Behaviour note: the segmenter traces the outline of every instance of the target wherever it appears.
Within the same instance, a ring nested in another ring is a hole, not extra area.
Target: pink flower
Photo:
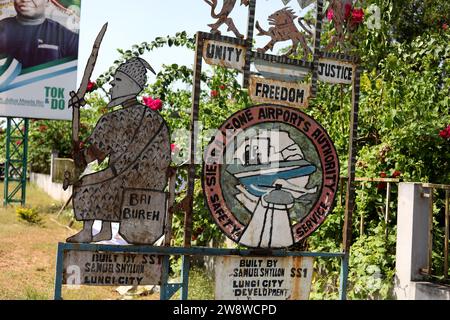
[[[445,31],[448,30],[449,27],[447,23],[445,23],[442,25],[442,29]]]
[[[86,91],[88,92],[92,92],[93,91],[97,88],[97,84],[95,82],[89,81],[87,85]]]
[[[333,9],[329,9],[327,12],[327,18],[329,21],[333,21],[332,20],[334,16],[334,12]]]
[[[155,99],[157,100],[154,100],[151,106],[148,107],[154,111],[158,111],[162,109],[163,104],[161,100],[159,99]]]
[[[143,97],[143,100],[144,104],[152,110],[154,111],[158,111],[162,109],[163,104],[161,100],[159,99],[155,99],[154,101],[152,97]]]
[[[175,152],[178,151],[178,146],[175,144],[171,144],[171,152]]]
[[[352,13],[352,17],[351,22],[353,25],[358,25],[362,23],[364,19],[364,12],[362,8],[358,8],[360,9],[353,9]]]
[[[152,97],[143,97],[144,106],[145,104],[148,107],[150,107],[152,104],[154,100],[153,101]]]

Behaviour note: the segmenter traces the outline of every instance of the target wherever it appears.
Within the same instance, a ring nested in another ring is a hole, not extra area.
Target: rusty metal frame
[[[362,70],[360,66],[357,65],[354,80],[353,78],[352,107],[350,117],[349,157],[348,162],[348,182],[346,188],[346,198],[345,215],[343,231],[343,251],[345,255],[342,266],[348,274],[348,268],[350,251],[352,240],[352,234],[353,214],[355,203],[355,175],[356,155],[357,151],[356,148],[358,124],[359,116],[358,118],[359,108],[360,84],[360,78]],[[347,278],[342,278],[340,282],[341,290],[341,299],[346,301]],[[344,269],[340,274],[345,274]]]
[[[319,60],[321,56],[320,46],[321,40],[322,29],[323,19],[323,13],[324,7],[323,0],[317,0],[317,17],[315,33],[314,47],[313,64],[312,76],[311,85],[311,94],[310,92],[311,98],[317,97],[316,96],[318,88],[318,78]]]

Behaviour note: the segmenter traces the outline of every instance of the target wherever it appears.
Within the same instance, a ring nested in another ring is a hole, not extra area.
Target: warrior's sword
[[[70,92],[71,99],[69,102],[69,109],[71,106],[73,110],[72,127],[73,156],[75,167],[75,173],[72,180],[70,172],[66,171],[63,188],[66,190],[70,184],[70,180],[74,181],[79,178],[80,175],[84,169],[83,166],[82,156],[80,153],[79,129],[80,125],[80,107],[86,104],[84,97],[87,91],[87,88],[96,63],[101,43],[106,32],[108,23],[105,23],[97,36],[90,56],[87,62],[82,80],[82,81],[77,92]]]

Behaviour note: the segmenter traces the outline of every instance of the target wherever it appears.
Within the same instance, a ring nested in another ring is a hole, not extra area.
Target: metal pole
[[[62,280],[63,274],[63,267],[64,251],[63,246],[64,246],[63,242],[58,244],[57,255],[56,268],[55,283],[54,300],[62,300],[62,286],[63,278]]]
[[[247,89],[249,85],[250,71],[251,59],[252,55],[252,51],[254,35],[255,16],[256,6],[256,0],[250,0],[249,5],[248,25],[247,28],[246,51],[243,81],[243,87]]]
[[[356,154],[357,152],[356,147],[358,123],[359,102],[360,84],[361,68],[357,65],[354,79],[353,80],[352,109],[350,119],[350,135],[348,169],[348,181],[346,195],[346,202],[345,215],[344,228],[343,241],[345,257],[343,261],[348,263],[343,265],[343,268],[348,268],[348,264],[352,238],[352,232],[353,216],[355,193],[355,174]],[[341,297],[344,301],[346,298],[347,282],[342,280],[342,295]],[[344,274],[348,274],[348,270],[342,273]]]
[[[10,157],[11,129],[11,122],[12,120],[9,116],[7,119],[6,146],[6,159],[5,163],[4,184],[4,201],[3,205],[6,206],[10,203],[8,203],[9,193],[9,173],[10,161]]]
[[[188,298],[188,291],[189,293],[188,287],[189,281],[190,261],[189,256],[185,255],[183,255],[182,260],[182,273],[181,277],[182,287],[181,296],[181,300],[187,300]]]
[[[340,300],[346,300],[347,298],[346,292],[348,283],[348,272],[349,256],[347,253],[345,256],[341,258],[341,262],[340,281],[339,294]]]
[[[433,229],[433,209],[434,189],[430,187],[429,202],[429,210],[428,215],[429,213],[428,219],[429,217],[428,226],[429,230],[428,249],[428,268],[427,272],[430,277],[432,273],[432,258],[433,238],[433,233],[432,235]]]
[[[199,113],[199,109],[201,89],[202,56],[204,44],[203,32],[197,32],[196,37],[196,50],[194,74],[194,80],[191,115],[190,132],[191,135],[190,140],[190,160],[188,170],[188,182],[187,195],[188,207],[186,208],[184,224],[185,229],[184,236],[184,247],[191,247],[192,227],[193,201],[194,195],[196,171],[195,160],[196,147],[197,129],[198,129],[197,124]]]
[[[197,32],[196,37],[196,49],[194,75],[194,82],[192,100],[192,104],[190,130],[191,137],[190,140],[190,160],[188,170],[188,185],[186,198],[188,203],[185,211],[184,228],[184,247],[191,247],[192,229],[192,221],[194,202],[193,204],[194,197],[196,172],[195,159],[195,154],[197,150],[196,142],[198,125],[199,109],[201,89],[202,56],[204,44],[203,32]],[[181,298],[187,300],[189,268],[189,257],[183,257],[183,266],[182,271],[183,275],[183,285]]]
[[[165,230],[164,242],[164,246],[170,247],[172,235],[172,230],[173,208],[175,201],[175,190],[177,174],[177,170],[175,169],[170,171],[169,180],[169,194],[167,214]],[[162,273],[160,290],[160,300],[169,300],[171,297],[169,290],[170,257],[168,254],[163,257],[162,268]]]
[[[449,231],[450,225],[450,220],[449,205],[450,191],[446,189],[445,194],[445,234],[444,255],[444,279],[447,279],[448,277],[449,264],[448,260],[449,250],[449,237],[450,229]]]
[[[27,166],[28,160],[27,162],[28,156],[27,158],[28,152],[28,139],[29,123],[29,119],[24,119],[24,127],[22,143],[23,143],[22,164],[22,173],[21,182],[22,186],[21,203],[23,205],[25,205],[26,201],[26,196],[27,176],[27,172],[28,164]]]
[[[169,258],[171,258],[167,255],[165,255],[164,257],[163,255],[162,266],[161,284],[160,289],[160,300],[167,300],[169,299],[168,294],[168,285],[169,271],[170,263]]]
[[[316,5],[317,9],[317,18],[315,30],[314,45],[313,65],[313,69],[311,83],[311,90],[310,94],[311,98],[316,97],[317,91],[319,60],[321,57],[320,45],[321,39],[322,30],[323,12],[323,0],[318,0]]]
[[[387,182],[386,199],[385,217],[385,238],[387,242],[388,236],[388,226],[390,211],[390,203],[391,187],[391,183],[389,182]]]

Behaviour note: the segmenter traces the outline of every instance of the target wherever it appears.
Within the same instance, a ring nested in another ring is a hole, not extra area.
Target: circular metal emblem
[[[216,223],[229,238],[242,245],[254,248],[281,248],[288,247],[307,237],[321,225],[332,208],[337,190],[339,178],[339,160],[333,143],[325,130],[313,119],[297,109],[266,104],[256,106],[237,112],[222,125],[206,149],[203,170],[203,188],[206,202]]]

